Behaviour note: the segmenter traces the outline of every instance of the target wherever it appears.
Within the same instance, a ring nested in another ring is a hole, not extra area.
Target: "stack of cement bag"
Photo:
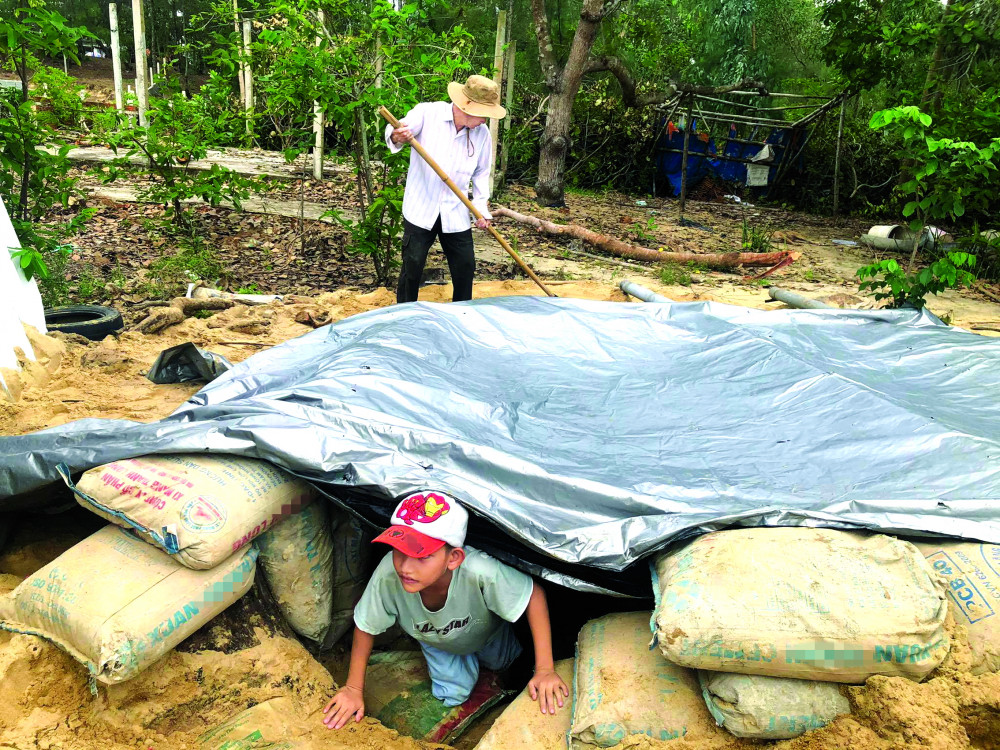
[[[96,680],[109,684],[129,680],[249,591],[259,562],[283,612],[296,632],[321,644],[335,640],[350,626],[350,612],[364,585],[362,533],[340,512],[333,512],[325,500],[316,501],[313,487],[263,461],[228,456],[164,455],[118,461],[86,472],[72,489],[83,506],[115,524],[103,528],[25,580],[10,595],[0,598],[0,629],[46,637],[83,663]]]
[[[738,737],[765,739],[790,738],[826,724],[851,708],[839,685],[860,684],[873,675],[893,675],[920,681],[936,668],[950,651],[945,626],[949,594],[967,596],[972,577],[992,580],[990,591],[1000,596],[997,549],[979,545],[927,548],[929,562],[913,544],[886,536],[806,528],[760,528],[711,533],[655,560],[652,574],[657,611],[611,615],[589,622],[580,633],[573,673],[573,706],[555,717],[531,716],[539,708],[522,695],[483,739],[482,750],[512,747],[507,727],[524,726],[538,738],[533,747],[572,749],[613,747],[631,733],[666,740],[682,736],[695,741],[717,737],[721,726]],[[971,630],[974,651],[983,664],[994,664],[998,654]]]

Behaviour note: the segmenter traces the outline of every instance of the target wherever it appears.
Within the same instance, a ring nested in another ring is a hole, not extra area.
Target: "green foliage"
[[[140,293],[150,298],[163,298],[182,293],[188,283],[199,280],[214,283],[224,275],[224,269],[213,248],[197,235],[188,236],[180,235],[178,239],[178,248],[176,252],[156,259],[150,265]]]
[[[772,240],[775,229],[770,226],[751,225],[744,216],[742,223],[742,236],[741,251],[751,253],[766,253],[774,251],[774,248]]]
[[[662,283],[666,285],[673,285],[690,286],[691,282],[691,273],[681,265],[676,263],[668,263],[661,266],[659,275]]]
[[[873,292],[876,300],[888,299],[890,307],[912,306],[919,309],[924,306],[926,297],[930,294],[936,295],[947,289],[971,284],[975,280],[974,271],[977,257],[965,252],[950,252],[917,273],[906,273],[895,259],[883,260],[861,268],[856,272],[860,280],[859,290]]]
[[[83,110],[83,96],[85,88],[77,83],[75,78],[54,67],[48,66],[39,66],[35,70],[31,80],[37,94],[46,100],[47,108],[39,111],[38,115],[40,120],[53,128],[61,126],[74,128],[80,126]]]
[[[870,121],[871,129],[888,129],[900,137],[900,154],[914,165],[910,176],[896,188],[907,199],[902,209],[903,216],[908,218],[911,230],[918,233],[928,221],[957,221],[969,210],[984,211],[997,194],[993,185],[997,171],[997,155],[1000,151],[1000,137],[994,137],[987,146],[981,147],[970,141],[962,141],[946,137],[935,137],[932,128],[932,117],[915,106],[901,106],[875,112]]]
[[[227,108],[229,95],[214,74],[203,89],[189,99],[177,89],[169,89],[149,102],[148,126],[143,127],[123,114],[114,111],[98,116],[94,131],[118,156],[100,173],[104,182],[112,182],[132,169],[130,159],[137,156],[145,158],[151,181],[139,191],[139,198],[163,204],[169,217],[182,227],[189,223],[182,201],[198,197],[214,207],[227,200],[240,209],[241,202],[253,192],[259,181],[214,163],[209,169],[196,169],[191,166],[192,161],[205,158],[208,149],[230,141],[239,124]]]
[[[75,233],[89,217],[89,212],[79,212],[69,220],[56,224],[42,225],[42,218],[56,206],[68,207],[75,181],[68,177],[70,165],[65,156],[70,147],[57,136],[50,123],[38,115],[27,95],[30,68],[38,66],[36,56],[66,53],[75,58],[75,42],[85,33],[83,29],[67,26],[64,18],[38,2],[26,7],[12,5],[5,1],[0,3],[0,66],[14,72],[21,83],[21,89],[0,89],[0,195],[8,207],[13,225],[23,248],[11,253],[27,278],[38,279],[44,299],[53,299],[59,295],[62,282],[58,274],[50,274],[49,264],[60,270],[64,267],[66,251],[60,248],[65,239]]]

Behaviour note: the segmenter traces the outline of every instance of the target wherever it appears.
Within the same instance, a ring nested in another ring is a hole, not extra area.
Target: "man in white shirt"
[[[506,117],[506,111],[499,103],[498,85],[484,76],[473,75],[463,84],[453,82],[447,87],[451,102],[426,102],[416,105],[400,122],[400,128],[385,127],[385,141],[393,153],[400,151],[405,144],[415,137],[459,188],[465,190],[472,184],[472,202],[484,217],[476,222],[477,228],[486,229],[492,223],[487,203],[490,196],[491,156],[491,136],[485,124],[489,117],[500,118]],[[397,289],[397,303],[416,301],[428,251],[435,238],[439,239],[448,263],[453,285],[453,301],[471,300],[475,265],[475,259],[469,210],[418,153],[411,151],[403,202],[404,233],[402,243],[402,262]]]

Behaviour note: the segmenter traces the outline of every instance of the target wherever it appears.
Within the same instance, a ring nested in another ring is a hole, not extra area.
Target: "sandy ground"
[[[344,732],[331,733],[319,727],[318,712],[335,687],[331,674],[293,638],[261,630],[252,644],[231,654],[209,648],[197,651],[178,650],[132,681],[91,694],[84,670],[56,648],[33,637],[0,633],[0,749],[160,750],[196,748],[199,735],[248,707],[274,698],[287,699],[294,708],[284,725],[292,749],[349,748],[416,750],[421,745],[369,720]],[[395,296],[385,289],[366,294],[345,290],[313,298],[291,297],[267,307],[236,307],[205,318],[192,318],[155,336],[129,332],[96,344],[67,335],[37,339],[43,356],[22,375],[19,402],[0,404],[0,435],[20,434],[91,415],[149,421],[165,416],[197,390],[196,385],[153,385],[143,375],[160,350],[188,340],[236,361],[312,329],[294,318],[306,312],[338,319],[393,303]],[[959,627],[948,662],[932,679],[918,685],[899,678],[872,678],[865,686],[846,688],[854,711],[826,728],[775,746],[784,750],[932,748],[1000,748],[1000,675],[971,676],[967,642]],[[38,529],[22,528],[0,557],[0,592],[8,590],[94,529],[76,524],[64,528],[55,520]],[[688,287],[666,287],[647,278],[642,281],[674,299],[738,302],[765,308],[766,289],[713,279]],[[709,739],[659,742],[643,737],[629,737],[622,747],[679,750],[730,750],[748,745],[720,732]],[[626,302],[612,279],[561,281],[553,286],[561,296]],[[476,297],[540,293],[530,281],[501,281],[476,284]],[[978,307],[983,302],[956,297],[952,310],[963,319],[982,319],[996,312]],[[837,284],[796,283],[813,297],[848,294]],[[421,298],[442,303],[450,299],[449,285],[424,287]],[[496,712],[474,731],[480,735]]]

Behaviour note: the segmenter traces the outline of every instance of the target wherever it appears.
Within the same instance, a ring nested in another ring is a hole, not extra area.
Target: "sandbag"
[[[330,648],[349,631],[353,631],[354,625],[353,617],[354,609],[365,589],[369,578],[369,570],[373,547],[371,543],[374,534],[358,520],[346,512],[331,508],[331,522],[334,553],[333,558],[332,609],[331,624],[324,643],[324,648]]]
[[[278,605],[289,624],[297,633],[318,643],[323,642],[331,625],[333,602],[333,562],[334,550],[329,521],[328,502],[320,501],[311,504],[261,535],[256,542],[260,553],[259,562]]]
[[[0,599],[0,629],[46,637],[85,665],[96,679],[107,684],[121,682],[135,676],[242,596],[253,583],[257,551],[252,546],[228,559],[221,565],[209,571],[193,571],[179,564],[176,560],[122,529],[110,524],[81,542],[26,579],[15,590]]]
[[[656,651],[649,648],[649,612],[610,615],[588,622],[579,633],[573,683],[573,713],[569,739],[570,750],[615,746],[631,734],[643,734],[658,740],[669,740],[684,736],[697,741],[722,734],[712,719],[703,701],[696,673],[668,662]]]
[[[516,699],[507,707],[477,744],[474,750],[524,750],[528,748],[535,750],[565,750],[568,733],[571,727],[572,709],[569,701],[553,715],[541,713],[538,701],[531,699],[526,686]],[[565,659],[555,663],[556,673],[570,686],[573,681],[574,659]]]
[[[700,671],[698,675],[707,707],[718,724],[737,737],[760,739],[784,739],[796,737],[807,731],[825,726],[838,715],[851,712],[849,701],[841,694],[839,683],[714,672]]]
[[[688,667],[718,671],[860,684],[875,673],[921,680],[943,660],[951,645],[944,628],[947,606],[943,583],[914,545],[886,536],[812,528],[758,528],[721,531],[705,535],[678,551],[656,559],[653,590],[657,598],[655,632],[662,654],[669,660]]]
[[[114,462],[87,471],[75,486],[64,476],[82,505],[115,524],[135,530],[141,537],[173,556],[181,563],[193,569],[208,569],[214,567],[286,516],[298,511],[312,500],[314,494],[310,485],[264,461],[225,455],[178,455],[142,456]]]
[[[935,572],[946,578],[948,598],[956,620],[967,627],[969,643],[973,659],[971,671],[974,675],[1000,671],[1000,545],[952,541],[913,541],[918,549],[923,553]]]

